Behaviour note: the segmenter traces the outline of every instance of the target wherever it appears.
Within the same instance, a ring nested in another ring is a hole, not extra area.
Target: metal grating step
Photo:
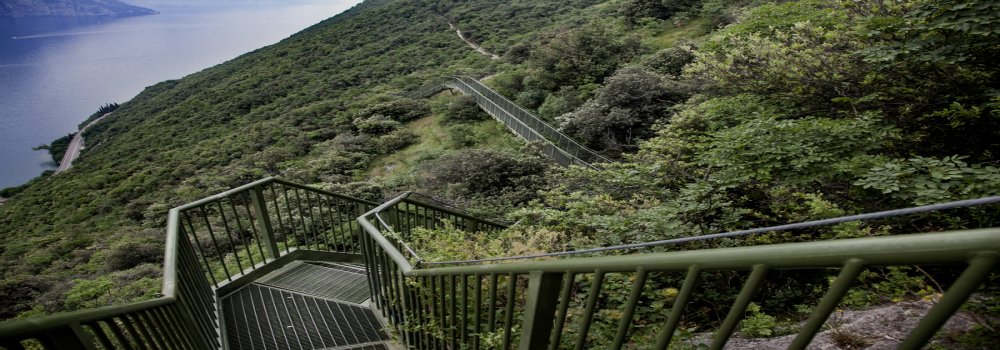
[[[369,299],[370,295],[364,268],[356,265],[323,263],[300,263],[288,267],[275,273],[270,274],[260,279],[257,283],[323,298],[339,300],[360,304]]]
[[[346,347],[350,345],[375,343],[388,340],[388,336],[382,329],[382,324],[372,310],[356,305],[331,301],[256,284],[251,284],[223,298],[223,313],[230,350],[283,350],[299,350]]]
[[[387,343],[383,342],[375,343],[356,345],[349,346],[343,347],[332,348],[320,349],[323,350],[386,350],[393,349]]]
[[[307,264],[331,268],[345,271],[350,272],[362,274],[366,274],[366,268],[362,265],[350,264],[340,263],[318,262],[307,262]]]

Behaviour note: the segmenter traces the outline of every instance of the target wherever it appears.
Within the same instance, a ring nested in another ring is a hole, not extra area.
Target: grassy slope
[[[406,124],[406,128],[420,137],[418,142],[398,151],[375,160],[372,166],[367,172],[368,178],[381,177],[405,176],[413,171],[415,166],[424,160],[433,158],[451,149],[468,147],[505,149],[514,150],[524,144],[512,134],[500,123],[492,119],[466,124],[475,137],[475,143],[471,145],[457,145],[448,129],[449,125],[444,122],[444,114],[436,113]],[[442,104],[452,100],[452,95],[446,91],[432,97],[432,103]]]

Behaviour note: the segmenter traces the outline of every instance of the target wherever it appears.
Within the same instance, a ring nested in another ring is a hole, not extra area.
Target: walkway
[[[370,297],[365,270],[362,266],[342,263],[295,262],[221,298],[224,326],[230,350],[279,349],[298,350],[319,349],[389,349],[393,347],[378,315],[367,303]]]
[[[55,170],[54,174],[58,174],[67,170],[71,167],[73,162],[79,157],[80,153],[84,146],[83,133],[90,127],[111,114],[112,113],[107,113],[89,123],[83,127],[75,134],[62,159],[59,167]]]
[[[448,22],[450,28],[456,32],[460,39],[467,43],[467,44],[478,52],[490,57],[491,59],[498,60],[500,59],[500,57],[486,50],[465,36],[460,29],[456,27],[452,22]]]

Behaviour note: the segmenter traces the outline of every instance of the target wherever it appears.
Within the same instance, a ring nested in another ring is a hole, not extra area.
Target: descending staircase
[[[897,346],[901,349],[921,349],[969,298],[1000,261],[1000,228],[798,243],[657,253],[567,257],[587,250],[539,255],[530,261],[518,256],[460,261],[427,261],[406,243],[413,229],[447,227],[478,233],[504,229],[502,225],[429,203],[408,193],[381,204],[356,199],[271,177],[172,209],[168,214],[162,297],[139,302],[0,323],[0,349],[162,349],[481,349],[642,348],[668,349],[690,308],[705,275],[719,271],[747,276],[713,335],[709,349],[724,349],[751,303],[775,298],[768,293],[758,293],[771,274],[779,276],[785,271],[811,271],[831,278],[831,283],[788,349],[806,349],[865,270],[890,266],[951,265],[963,272],[947,284],[942,298]],[[636,315],[655,301],[670,305],[669,314],[659,320],[637,319]],[[649,288],[657,278],[672,277],[676,295],[666,299],[662,288]],[[962,202],[963,206],[1000,203],[1000,196]],[[611,290],[603,281],[630,281]],[[919,210],[941,210],[941,204]],[[640,326],[647,334],[635,336]],[[789,283],[781,278],[770,283]]]
[[[383,329],[384,323],[370,306],[370,297],[364,265],[296,261],[228,295],[221,297],[223,322],[230,350],[257,350],[362,349],[388,349],[389,336]]]

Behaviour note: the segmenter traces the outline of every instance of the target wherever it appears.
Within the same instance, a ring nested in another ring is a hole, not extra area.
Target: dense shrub
[[[400,127],[401,123],[387,116],[376,114],[364,119],[358,119],[354,123],[360,133],[372,135],[380,135],[392,132]]]
[[[448,105],[444,120],[447,122],[465,122],[483,120],[489,119],[490,117],[486,112],[482,110],[473,97],[464,95],[454,98]]]
[[[375,147],[381,153],[386,154],[398,151],[416,142],[420,138],[409,130],[399,130],[380,137],[375,140],[376,144]]]
[[[634,25],[640,22],[644,18],[666,19],[680,12],[690,10],[702,1],[700,0],[624,0],[619,6],[618,13],[629,25]]]
[[[538,157],[515,154],[496,150],[484,149],[468,149],[447,154],[421,167],[424,180],[428,188],[440,189],[456,196],[496,196],[510,192],[515,192],[528,194],[532,193],[542,185],[542,176],[549,165],[548,161]]]
[[[694,55],[690,49],[682,47],[671,47],[657,52],[642,60],[642,66],[646,67],[651,71],[659,74],[673,77],[677,77],[681,75],[684,66],[693,61]]]
[[[637,143],[654,135],[651,128],[655,122],[666,120],[669,116],[668,110],[672,105],[683,101],[687,96],[685,85],[675,80],[668,79],[639,67],[628,67],[619,71],[607,81],[605,85],[597,90],[595,97],[578,109],[559,118],[562,130],[570,136],[597,150],[601,150],[610,155],[615,155],[636,150]]]
[[[566,29],[555,32],[538,48],[533,53],[528,63],[533,68],[536,79],[525,84],[547,91],[557,91],[563,86],[581,86],[592,83],[601,83],[622,65],[630,60],[642,51],[642,46],[636,37],[618,32],[601,23],[592,23],[580,28],[570,30]]]
[[[377,115],[381,115],[393,120],[401,122],[405,122],[428,115],[430,112],[430,107],[427,100],[398,99],[392,101],[380,103],[364,108],[356,112],[356,116],[365,118]]]
[[[163,242],[130,242],[126,241],[113,244],[108,252],[105,256],[105,264],[107,271],[117,271],[126,270],[145,263],[162,263],[163,251]]]

